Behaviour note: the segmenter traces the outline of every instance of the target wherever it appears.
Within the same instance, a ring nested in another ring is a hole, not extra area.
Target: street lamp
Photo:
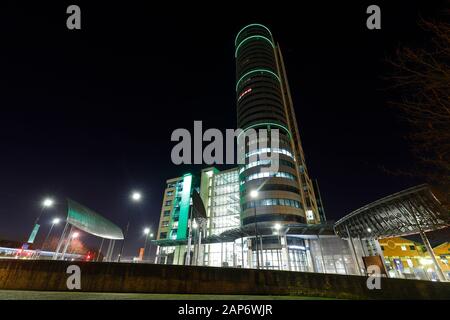
[[[50,198],[47,198],[42,201],[42,206],[46,208],[52,207],[54,203],[54,200]]]
[[[258,196],[258,192],[257,190],[254,190],[250,191],[250,197],[253,198],[257,198]]]
[[[143,232],[145,236],[144,249],[143,256],[143,260],[145,260],[145,255],[147,243],[148,239],[153,237],[153,233],[150,233],[151,229],[147,227],[148,228],[145,228]]]
[[[256,213],[257,215],[256,206],[256,201],[254,201],[254,214],[255,232],[255,245],[256,255],[257,265],[257,269],[260,269],[259,259],[258,240],[258,235],[257,218]],[[250,193],[250,197],[253,199],[257,199],[259,194],[258,190],[251,190]]]
[[[134,202],[139,202],[142,198],[142,194],[140,192],[134,191],[133,193],[132,191],[131,198]]]
[[[36,237],[40,227],[39,222],[41,217],[45,210],[46,209],[51,208],[54,204],[55,203],[53,199],[48,197],[44,199],[43,199],[41,203],[41,209],[39,214],[35,221],[32,232],[31,233],[29,237],[27,242],[31,244],[35,242],[34,241]]]
[[[51,226],[47,235],[43,243],[42,244],[41,251],[43,251],[45,245],[48,240],[53,229],[55,225],[59,224],[61,220],[60,218],[54,218],[52,221]]]
[[[122,244],[120,252],[118,256],[118,262],[122,261],[121,260],[122,254],[123,254],[124,246],[127,236],[129,230],[130,222],[130,217],[128,214],[128,219],[125,231],[124,238],[122,242]],[[137,203],[141,201],[142,199],[142,194],[138,191],[133,191],[130,196],[131,201],[135,203]]]
[[[68,244],[68,248],[70,247],[69,251],[70,251],[72,243],[72,241],[79,238],[80,234],[79,232],[73,232],[71,236],[70,237]],[[71,250],[71,253],[73,254],[76,252],[73,250]],[[64,254],[63,257],[64,259]]]
[[[279,267],[281,271],[282,269],[282,254],[281,250],[282,250],[281,238],[280,231],[282,227],[280,223],[276,223],[275,225],[274,223],[274,228],[276,232],[277,238],[278,236],[278,241],[280,245],[280,251],[279,253],[277,249],[277,258],[279,262]]]

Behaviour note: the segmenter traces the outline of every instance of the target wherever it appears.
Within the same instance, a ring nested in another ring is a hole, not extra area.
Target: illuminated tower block
[[[279,129],[280,139],[278,148],[270,147],[270,152],[279,154],[279,168],[277,172],[262,173],[261,169],[267,165],[267,161],[250,159],[250,154],[246,154],[246,164],[240,167],[242,223],[245,227],[256,222],[265,228],[275,224],[302,223],[319,223],[320,219],[312,181],[309,177],[305,161],[285,68],[282,55],[279,47],[275,42],[269,29],[261,24],[250,24],[242,29],[237,35],[235,40],[237,115],[238,127],[244,130],[255,129]],[[256,199],[251,198],[250,192],[254,190],[258,190],[258,195]],[[262,149],[257,149],[256,153],[262,153]]]

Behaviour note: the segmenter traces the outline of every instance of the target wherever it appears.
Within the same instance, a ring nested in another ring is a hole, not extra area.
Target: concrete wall
[[[159,293],[228,294],[279,295],[300,295],[358,299],[450,299],[450,283],[443,283],[423,281],[381,278],[381,290],[367,290],[366,277],[325,274],[224,268],[139,264],[50,261],[10,260],[0,260],[0,289],[67,291],[66,281],[69,276],[66,272],[68,266],[72,264],[78,265],[81,269],[81,291],[100,292],[136,292]]]

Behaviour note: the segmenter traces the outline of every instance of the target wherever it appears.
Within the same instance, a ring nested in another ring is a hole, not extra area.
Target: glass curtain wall
[[[239,190],[239,177],[237,169],[229,172],[218,173],[214,178],[212,192],[211,211],[210,216],[211,218],[210,235],[218,235],[226,231],[240,226],[240,213]]]
[[[228,230],[240,227],[240,209],[239,186],[239,175],[237,167],[235,170],[230,170],[218,173],[212,177],[212,181],[208,204],[209,222],[209,235],[219,235]],[[242,264],[241,245],[237,245],[233,242],[225,242],[205,245],[205,252],[203,264],[210,266],[238,266],[238,259]]]
[[[357,270],[356,265],[353,259],[352,253],[347,241],[343,240],[336,236],[328,236],[326,237],[322,236],[318,239],[310,239],[309,243],[311,254],[313,258],[315,270],[322,273],[352,274],[357,275]]]

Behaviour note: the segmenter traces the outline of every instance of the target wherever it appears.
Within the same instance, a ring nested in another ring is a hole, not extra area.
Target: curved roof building
[[[382,238],[403,236],[436,230],[450,226],[450,212],[441,203],[428,185],[422,184],[393,194],[371,203],[350,213],[335,223],[335,228],[336,234],[344,238],[352,237],[367,238]]]

